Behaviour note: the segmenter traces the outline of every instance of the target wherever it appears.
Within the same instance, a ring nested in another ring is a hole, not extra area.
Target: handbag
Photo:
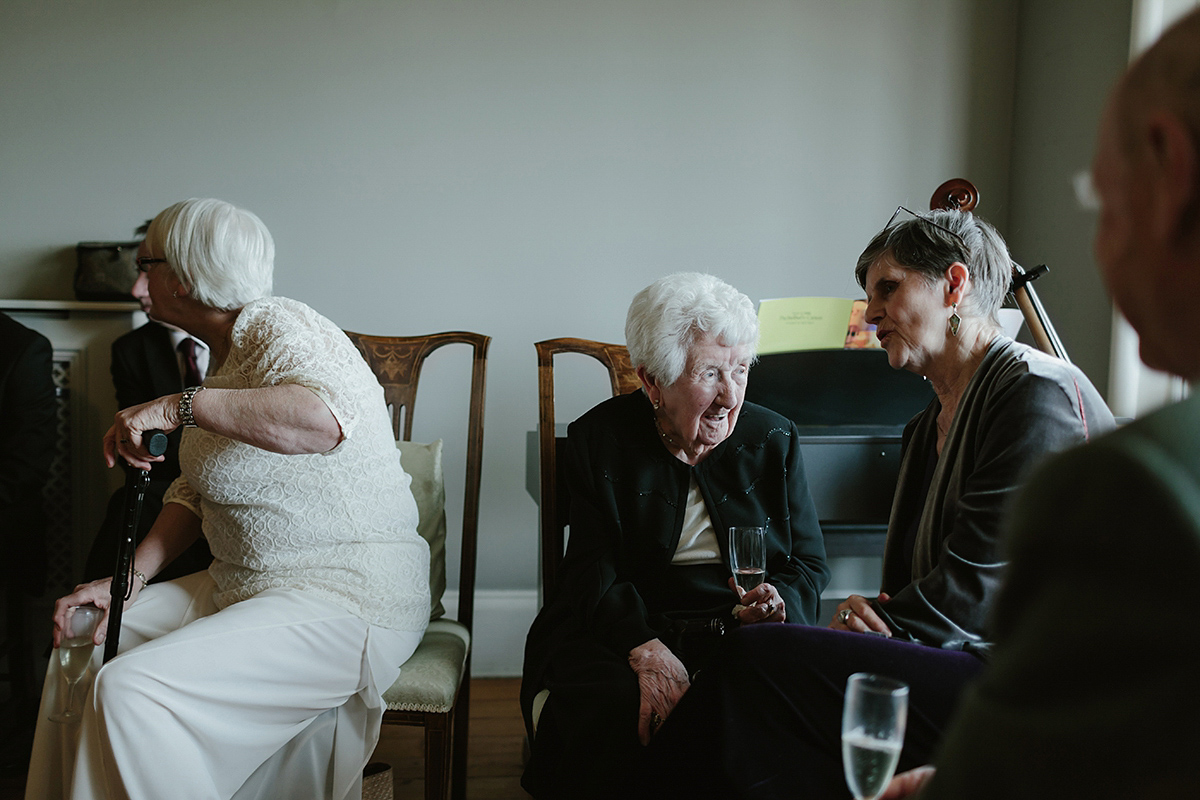
[[[74,280],[75,299],[89,301],[133,301],[132,288],[138,277],[136,258],[140,241],[127,242],[79,242],[76,247],[77,262]]]

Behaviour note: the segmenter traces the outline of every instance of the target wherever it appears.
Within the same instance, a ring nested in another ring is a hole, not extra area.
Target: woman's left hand
[[[839,605],[833,619],[828,627],[832,629],[863,633],[878,633],[888,637],[892,635],[891,630],[887,624],[875,611],[867,598],[859,595],[852,595]],[[886,604],[890,599],[888,594],[881,592],[877,598],[877,603]]]
[[[630,651],[629,664],[638,677],[640,692],[640,701],[638,723],[638,736],[642,745],[647,745],[662,723],[666,720],[677,703],[690,686],[690,681],[685,667],[669,648],[658,639],[653,639]]]
[[[743,591],[732,577],[729,580],[729,585],[739,596],[741,605],[746,606],[735,614],[741,624],[751,624],[765,622],[786,622],[786,606],[776,587],[766,582],[749,591]]]
[[[149,430],[160,430],[166,433],[178,427],[178,408],[179,394],[166,396],[121,410],[117,413],[113,424],[104,436],[103,447],[105,461],[109,467],[116,466],[119,457],[138,469],[151,469],[152,464],[163,460],[164,456],[149,456],[142,443],[142,435]]]

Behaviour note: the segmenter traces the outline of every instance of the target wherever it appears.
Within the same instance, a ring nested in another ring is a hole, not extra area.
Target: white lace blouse
[[[343,440],[326,454],[280,455],[197,428],[185,430],[180,449],[182,474],[169,489],[163,502],[181,503],[198,515],[215,560],[209,570],[217,585],[216,603],[222,608],[271,588],[297,589],[321,595],[370,623],[397,630],[420,631],[429,619],[429,548],[416,532],[418,513],[393,437],[381,387],[358,351],[338,327],[302,303],[274,296],[247,304],[233,326],[231,350],[223,365],[203,382],[207,388],[244,389],[295,383],[313,390],[328,406],[341,428]]]

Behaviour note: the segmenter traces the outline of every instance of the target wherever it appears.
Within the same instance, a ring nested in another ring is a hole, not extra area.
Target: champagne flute
[[[102,609],[92,606],[74,606],[67,609],[67,622],[63,638],[57,651],[63,676],[68,687],[64,710],[49,716],[50,721],[62,723],[78,720],[82,714],[76,707],[75,696],[76,687],[86,671],[90,662],[94,648],[93,637],[99,622],[104,613]]]
[[[763,583],[765,579],[765,528],[735,526],[729,528],[729,549],[730,565],[736,585],[744,592],[748,592]]]
[[[842,726],[842,751],[844,772],[849,789],[857,800],[874,800],[888,785],[895,771],[903,745],[909,688],[904,682],[868,673],[856,673],[847,680]]]

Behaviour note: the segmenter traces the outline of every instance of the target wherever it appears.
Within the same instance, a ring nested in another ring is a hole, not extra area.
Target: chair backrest
[[[486,363],[490,337],[476,333],[457,331],[418,336],[374,336],[346,331],[347,335],[359,350],[383,387],[385,399],[391,410],[393,431],[396,438],[411,441],[416,396],[422,366],[429,355],[445,345],[462,343],[471,346],[473,353],[466,447],[466,466],[463,507],[458,607],[456,618],[473,632],[474,596],[486,385]]]
[[[575,338],[556,338],[535,343],[538,361],[539,409],[538,441],[539,448],[541,584],[543,598],[550,596],[557,582],[560,563],[564,555],[565,533],[569,516],[569,497],[565,483],[561,478],[559,452],[562,441],[557,438],[555,427],[553,357],[560,353],[579,353],[599,360],[607,368],[613,396],[641,387],[625,346]]]

